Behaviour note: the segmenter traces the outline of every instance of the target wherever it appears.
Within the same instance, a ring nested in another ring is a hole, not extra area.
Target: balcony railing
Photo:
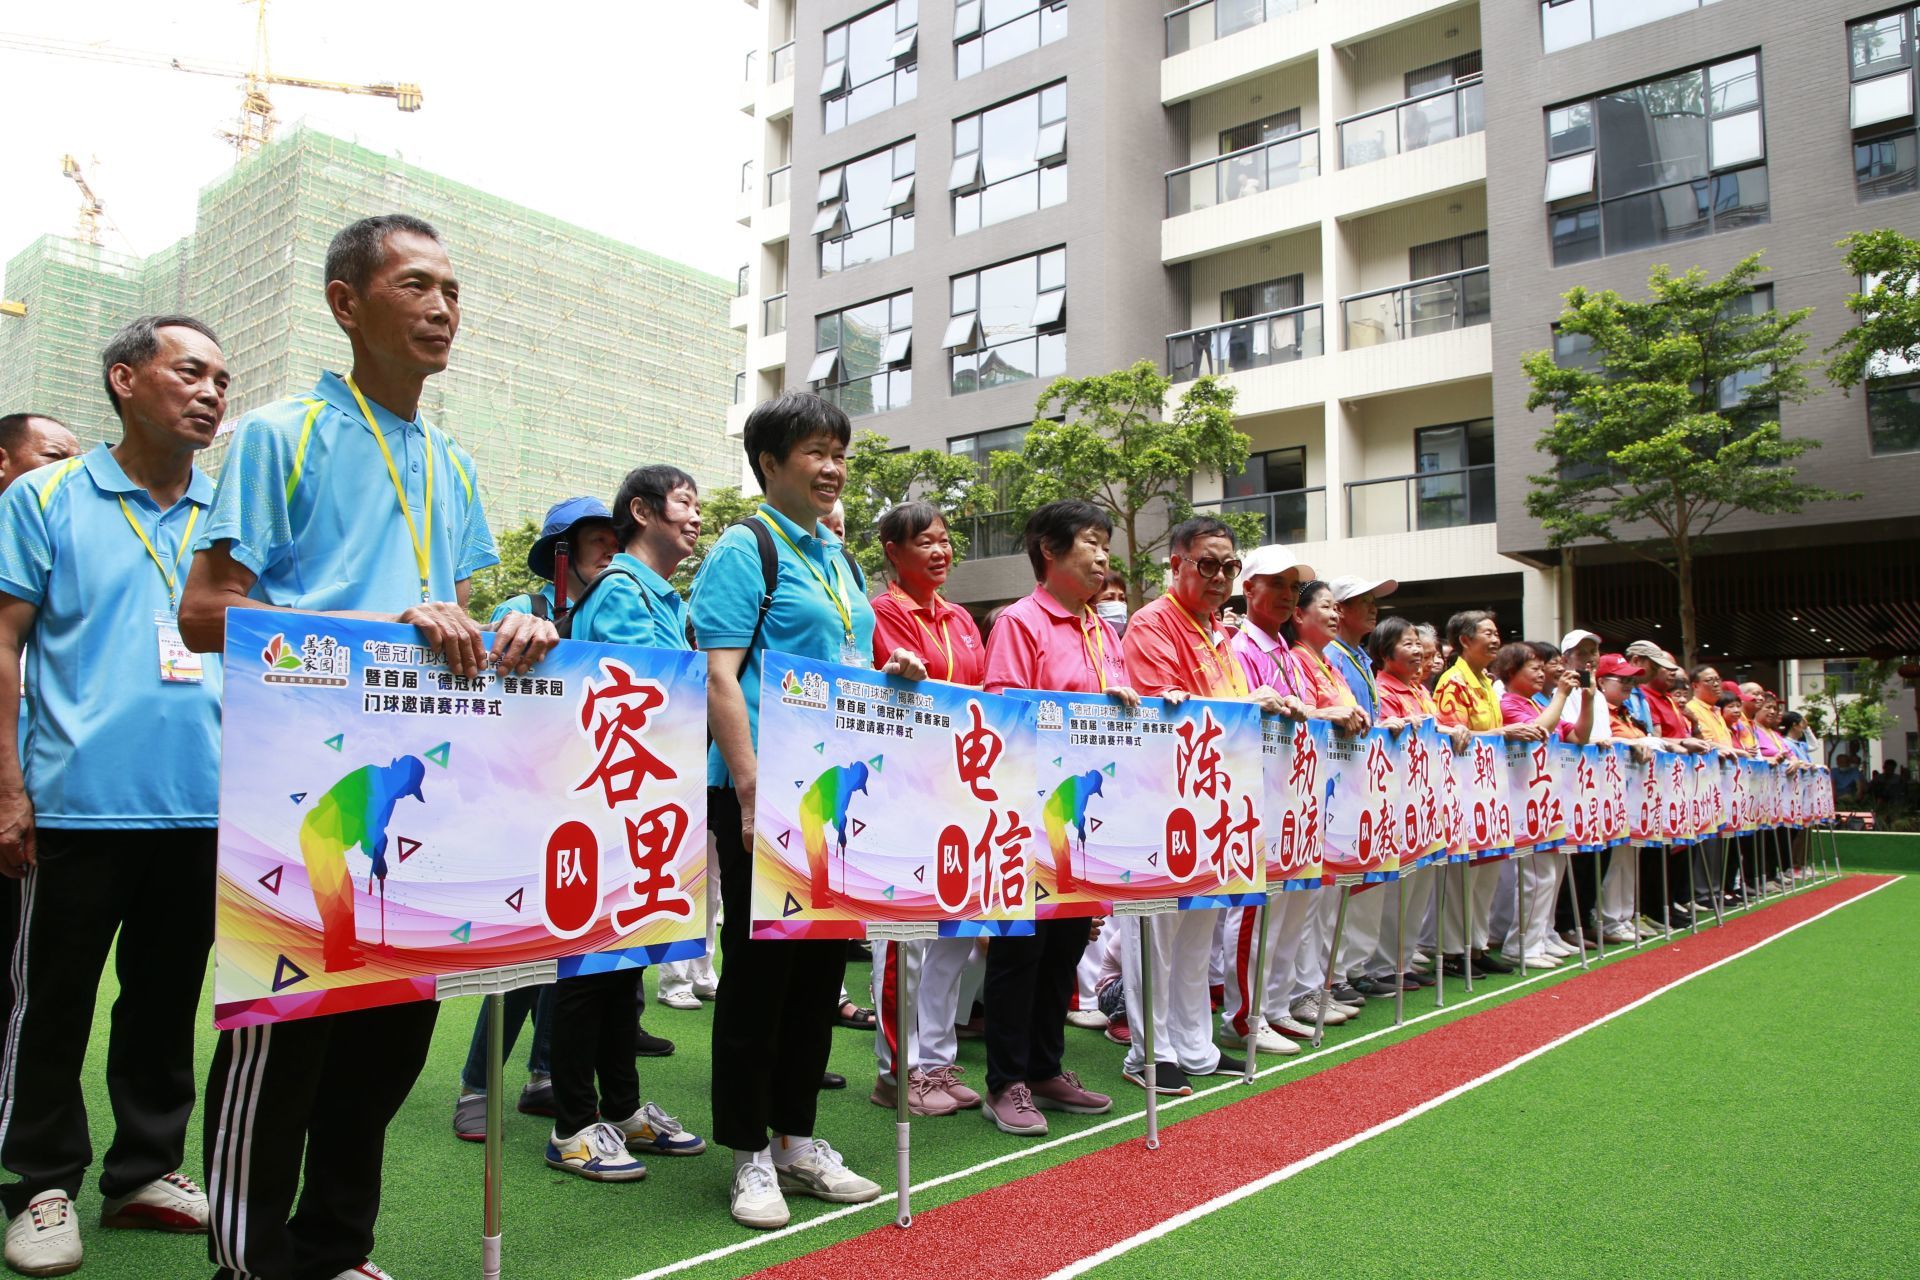
[[[754,80],[758,62],[759,54],[757,50],[750,50],[745,54],[744,65],[744,79],[750,83]]]
[[[966,539],[965,556],[971,559],[1024,554],[1024,521],[1013,512],[996,512],[979,515],[955,515],[950,525]]]
[[[744,193],[752,191],[754,186],[754,176],[756,172],[755,162],[749,160],[742,163],[741,170],[740,191]]]
[[[1475,79],[1352,116],[1338,122],[1342,168],[1352,168],[1485,130],[1483,82]]]
[[[772,50],[770,60],[769,84],[777,84],[791,77],[794,72],[794,41],[789,42]]]
[[[1486,524],[1494,522],[1494,468],[1491,464],[1445,471],[1434,471],[1346,484],[1348,526],[1350,537],[1395,534]]]
[[[785,203],[789,198],[789,183],[791,166],[783,166],[768,173],[766,183],[766,204],[769,208]]]
[[[1211,43],[1312,4],[1316,0],[1199,0],[1165,14],[1166,55],[1171,56]]]
[[[786,332],[787,325],[787,293],[770,296],[763,301],[763,319],[762,332],[763,336],[771,336]]]
[[[1167,367],[1169,376],[1176,382],[1194,379],[1204,374],[1223,374],[1315,357],[1323,354],[1322,305],[1315,303],[1170,335],[1167,339]]]
[[[733,405],[741,405],[744,401],[747,375],[745,370],[735,372],[733,379]]]
[[[1319,176],[1319,130],[1306,130],[1275,141],[1261,143],[1169,172],[1166,176],[1168,218],[1289,185]]]
[[[738,270],[736,280],[736,297],[743,297],[747,295],[749,288],[749,265],[742,265]]]
[[[1254,513],[1261,517],[1262,530],[1258,545],[1270,542],[1298,543],[1325,540],[1326,534],[1324,486],[1211,500],[1193,503],[1195,510],[1231,513]]]
[[[1343,299],[1341,304],[1346,350],[1354,349],[1488,323],[1490,319],[1489,268],[1481,267],[1429,278]]]

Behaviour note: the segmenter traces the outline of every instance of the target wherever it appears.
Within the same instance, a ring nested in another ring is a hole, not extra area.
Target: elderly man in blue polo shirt
[[[101,1170],[102,1226],[206,1231],[207,1199],[178,1169],[194,1097],[193,1029],[213,924],[220,670],[183,646],[176,620],[183,557],[215,492],[193,457],[212,441],[224,413],[228,374],[213,331],[188,316],[137,319],[113,337],[103,355],[107,393],[122,421],[121,442],[25,476],[0,500],[0,871],[21,882],[20,930],[10,962],[17,1002],[1,1068],[0,1161],[19,1180],[5,1188],[7,1265],[24,1274],[63,1274],[81,1266],[82,1246],[72,1203],[92,1155],[80,1080],[100,974],[117,934],[120,995],[113,1008],[107,1069],[116,1133]],[[22,753],[16,753],[16,717],[22,645],[31,718]]]
[[[325,301],[353,348],[350,375],[325,374],[311,392],[250,413],[237,427],[211,515],[199,537],[180,617],[186,642],[201,653],[220,649],[229,606],[326,612],[411,625],[457,676],[476,676],[484,666],[524,673],[558,641],[553,623],[515,612],[498,621],[492,655],[465,609],[471,573],[497,562],[472,458],[418,412],[425,379],[445,368],[459,324],[459,286],[437,232],[420,219],[394,214],[361,220],[336,235],[325,258]],[[385,1276],[369,1259],[379,1205],[385,1131],[424,1065],[438,1006],[416,1002],[222,1032],[208,1082],[204,1151],[211,1208],[210,1252],[218,1280],[365,1280]]]

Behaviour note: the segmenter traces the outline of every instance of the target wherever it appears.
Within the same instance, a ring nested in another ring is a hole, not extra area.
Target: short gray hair
[[[221,341],[208,325],[193,317],[182,314],[142,316],[128,323],[110,338],[102,354],[102,376],[109,399],[117,414],[121,404],[111,382],[111,369],[117,365],[140,366],[154,358],[159,352],[158,330],[165,328],[178,327],[192,330],[205,336],[218,347]]]
[[[331,242],[325,260],[323,285],[337,280],[345,282],[357,293],[363,293],[385,260],[385,240],[395,232],[413,233],[440,242],[440,234],[432,225],[413,215],[394,213],[361,219],[338,232]]]

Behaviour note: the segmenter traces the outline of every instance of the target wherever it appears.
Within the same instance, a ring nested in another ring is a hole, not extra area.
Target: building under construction
[[[669,461],[687,468],[705,487],[739,481],[739,462],[723,428],[742,340],[728,322],[731,283],[311,129],[299,126],[250,157],[200,194],[194,233],[144,260],[62,237],[44,236],[6,265],[5,295],[27,305],[26,319],[0,321],[0,413],[29,409],[61,418],[87,442],[118,435],[100,384],[99,351],[116,327],[140,312],[182,310],[204,319],[220,334],[233,378],[228,418],[311,385],[321,368],[346,369],[349,348],[324,307],[321,278],[326,247],[339,227],[369,214],[402,210],[430,220],[444,236],[462,285],[462,327],[449,371],[429,381],[420,409],[473,452],[496,529],[538,516],[556,497],[585,492],[610,499],[626,469],[646,461]]]

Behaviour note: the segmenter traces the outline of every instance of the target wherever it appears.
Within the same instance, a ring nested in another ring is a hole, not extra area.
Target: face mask
[[[1110,600],[1096,603],[1095,612],[1117,629],[1123,627],[1128,616],[1126,601]]]

